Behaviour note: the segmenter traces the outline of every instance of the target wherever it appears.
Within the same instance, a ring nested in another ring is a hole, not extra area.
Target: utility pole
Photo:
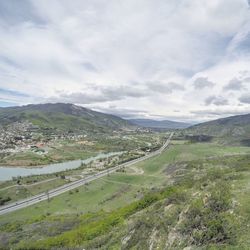
[[[49,195],[49,191],[47,189],[46,193],[47,197],[47,198],[48,203],[50,200]]]

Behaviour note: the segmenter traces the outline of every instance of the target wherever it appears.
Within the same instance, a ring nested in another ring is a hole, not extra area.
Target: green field
[[[170,244],[169,249],[182,249],[186,243],[209,247],[213,250],[214,246],[223,248],[231,246],[229,239],[223,241],[218,245],[217,241],[213,242],[203,237],[201,228],[198,235],[194,235],[187,216],[191,207],[201,213],[205,213],[204,209],[198,206],[194,201],[200,202],[209,194],[217,196],[214,189],[220,182],[230,186],[230,196],[233,204],[241,204],[233,207],[226,201],[229,211],[234,211],[235,218],[222,211],[210,210],[211,216],[224,218],[230,227],[229,219],[236,220],[234,227],[235,245],[230,249],[245,249],[239,246],[246,247],[250,246],[249,239],[249,230],[243,230],[239,222],[243,225],[249,224],[250,218],[249,202],[250,164],[250,147],[228,147],[210,143],[197,143],[191,144],[184,142],[177,142],[173,141],[172,146],[160,155],[140,163],[128,169],[124,172],[117,172],[77,189],[36,205],[0,217],[0,242],[4,240],[15,246],[27,246],[31,244],[30,237],[35,241],[44,239],[39,243],[49,247],[50,237],[53,242],[67,241],[68,237],[74,239],[74,235],[84,231],[98,230],[87,240],[83,237],[78,246],[87,246],[91,249],[97,247],[101,241],[105,249],[118,249],[122,246],[128,249],[138,249],[137,242],[141,242],[141,246],[148,247],[149,243],[146,239],[143,244],[143,238],[148,239],[157,232],[152,244],[163,250],[163,235],[168,235]],[[138,208],[132,208],[136,202],[144,202],[147,193],[153,193],[156,198],[151,201],[138,213]],[[101,221],[105,218],[118,214],[123,221],[113,222],[112,226]],[[98,223],[106,224],[104,232],[96,229]],[[51,228],[52,232],[40,229],[42,225]],[[132,234],[126,243],[121,243],[125,237]],[[173,193],[165,190],[172,186],[174,187]],[[94,216],[95,223],[85,217]],[[178,221],[180,214],[184,217],[183,221]],[[179,234],[183,235],[183,240],[178,239]],[[195,241],[192,244],[190,232]],[[218,229],[222,222],[217,221]],[[120,212],[127,209],[129,213]],[[54,239],[58,234],[63,236]],[[147,212],[149,216],[147,227]],[[116,226],[116,230],[109,230]],[[243,216],[245,221],[240,221]],[[186,225],[184,230],[181,225]],[[173,240],[170,235],[175,235]],[[205,220],[199,223],[207,223]],[[233,237],[230,233],[227,237]],[[203,239],[203,243],[197,243]],[[165,220],[168,226],[164,225]],[[172,230],[176,227],[176,232]],[[176,245],[178,241],[181,245]]]
[[[5,166],[24,166],[31,167],[61,162],[88,158],[104,152],[132,151],[134,150],[141,149],[143,150],[148,148],[153,150],[156,148],[161,146],[164,140],[165,134],[161,133],[151,133],[147,134],[127,134],[124,136],[105,136],[91,137],[87,139],[75,140],[58,140],[48,145],[45,145],[38,149],[31,149],[24,151],[14,153],[4,154],[0,154],[0,165]],[[38,153],[42,151],[47,152],[43,154]]]
[[[68,181],[64,179],[58,178],[52,178],[54,179],[49,180],[51,179],[46,180],[46,182],[36,183],[28,185],[19,185],[11,186],[7,188],[0,189],[0,197],[9,197],[11,198],[11,202],[17,201],[25,198],[33,196],[39,193],[45,192],[49,190],[63,185],[67,183],[68,183]]]

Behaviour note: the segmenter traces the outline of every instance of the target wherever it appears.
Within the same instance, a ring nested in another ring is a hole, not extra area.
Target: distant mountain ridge
[[[197,134],[209,135],[211,136],[224,138],[228,140],[233,142],[240,141],[242,145],[243,144],[246,145],[250,145],[250,114],[245,114],[247,115],[238,115],[211,121],[199,124],[192,126],[186,130],[189,133],[199,135]]]
[[[128,121],[136,125],[147,128],[167,129],[182,129],[187,128],[192,125],[191,124],[180,122],[172,121],[168,120],[164,120],[160,121],[149,119],[131,119]]]
[[[80,131],[105,132],[113,130],[126,129],[134,127],[129,122],[121,118],[116,116],[94,111],[83,107],[74,105],[75,104],[57,103],[54,104],[50,103],[45,104],[32,104],[24,106],[9,107],[0,109],[0,125],[5,126],[10,124],[14,122],[18,122],[27,121],[41,128],[49,128],[56,129],[60,131]]]

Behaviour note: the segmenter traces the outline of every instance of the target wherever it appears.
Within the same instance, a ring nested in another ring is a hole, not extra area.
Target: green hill
[[[224,140],[225,141],[233,143],[239,143],[243,145],[248,146],[250,145],[250,114],[245,114],[247,115],[241,115],[224,118],[195,125],[187,129],[186,132],[190,134],[197,135],[207,135],[219,138]]]
[[[26,121],[31,123],[37,126],[42,129],[52,129],[57,131],[66,132],[71,131],[75,132],[79,131],[94,132],[107,132],[113,130],[122,130],[134,127],[128,122],[116,116],[102,113],[98,112],[82,107],[71,104],[57,103],[55,104],[45,104],[31,105],[16,107],[0,108],[0,125],[4,126],[9,125],[15,122],[22,122]]]

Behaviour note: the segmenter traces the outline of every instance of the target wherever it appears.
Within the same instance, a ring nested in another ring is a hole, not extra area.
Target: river
[[[75,169],[79,167],[80,167],[81,163],[86,164],[94,160],[100,159],[122,154],[124,152],[112,152],[110,153],[101,153],[96,156],[88,158],[84,160],[77,160],[69,161],[61,163],[50,164],[42,166],[38,166],[35,168],[18,167],[0,166],[0,181],[4,181],[13,179],[11,177],[36,175],[45,174],[49,174],[58,172],[71,169]]]

